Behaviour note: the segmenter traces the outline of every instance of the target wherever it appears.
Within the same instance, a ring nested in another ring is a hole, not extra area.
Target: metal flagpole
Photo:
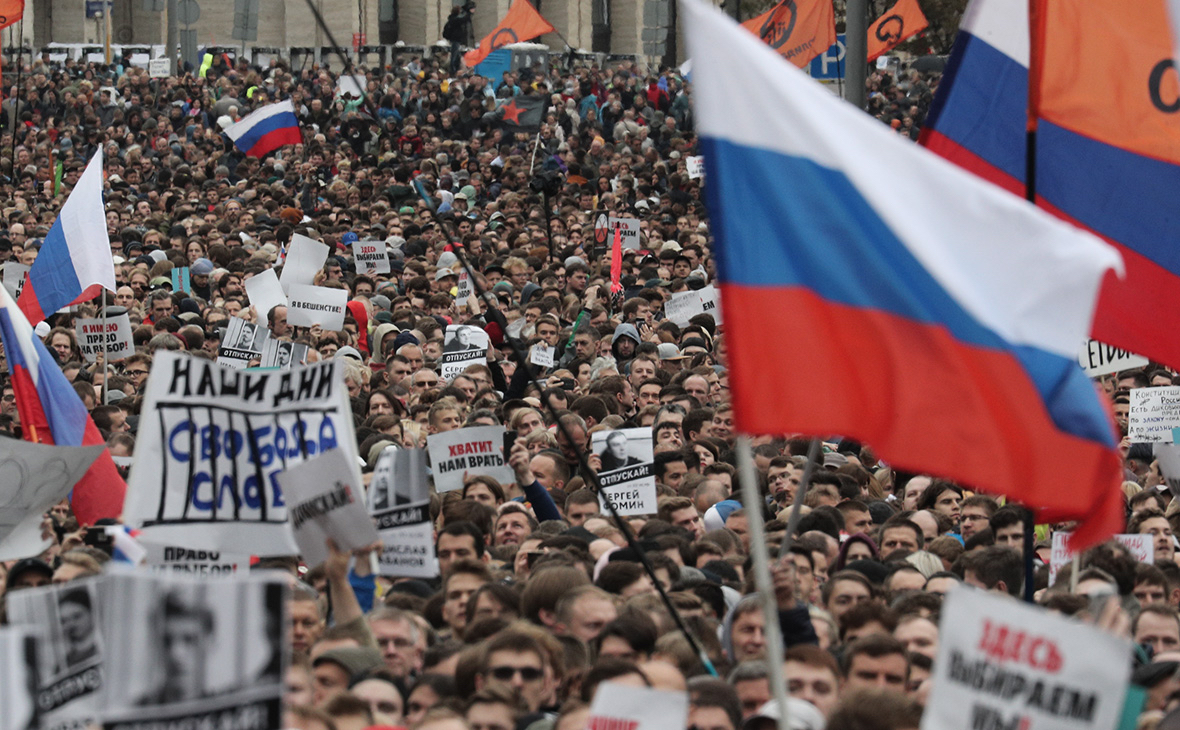
[[[741,435],[738,440],[738,467],[742,490],[742,500],[746,510],[756,586],[761,598],[765,624],[764,629],[767,647],[767,661],[769,665],[770,683],[774,698],[780,709],[778,724],[779,730],[789,730],[788,715],[788,700],[783,665],[783,642],[778,617],[778,607],[769,565],[763,517],[763,501],[758,487],[750,436]]]

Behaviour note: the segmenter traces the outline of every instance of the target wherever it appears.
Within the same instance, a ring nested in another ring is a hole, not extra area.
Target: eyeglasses
[[[135,370],[129,370],[125,371],[127,375],[131,376],[135,376],[148,375],[149,371],[147,370],[137,369]]]
[[[531,682],[539,680],[543,675],[543,669],[534,667],[516,667],[502,666],[500,667],[489,668],[488,672],[491,676],[500,681],[509,681],[518,673],[524,681]]]

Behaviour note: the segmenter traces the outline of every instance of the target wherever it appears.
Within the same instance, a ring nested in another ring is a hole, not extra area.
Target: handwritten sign
[[[626,249],[638,250],[642,247],[641,238],[641,229],[639,219],[633,218],[624,218],[612,216],[609,219],[609,230],[612,240],[616,230],[621,230],[621,248]]]
[[[291,287],[300,284],[309,285],[313,283],[315,275],[322,269],[330,251],[327,245],[300,234],[293,234],[279,281],[284,294],[289,296]]]
[[[244,287],[247,295],[259,322],[266,325],[269,312],[276,306],[287,306],[287,298],[281,285],[273,269],[268,269],[245,280]]]
[[[18,300],[23,289],[30,266],[11,261],[3,264],[3,284],[14,300]]]
[[[144,541],[208,550],[222,550],[266,555],[293,554],[297,551],[286,529],[287,505],[277,474],[326,450],[341,448],[357,459],[352,412],[339,361],[332,360],[284,371],[235,370],[175,352],[159,351],[147,383],[134,464],[130,474],[124,510],[125,524],[140,527]]]
[[[134,353],[134,348],[132,330],[129,315],[123,314],[114,317],[76,320],[76,334],[79,347],[88,362],[96,362],[100,354],[105,353],[106,358],[111,361],[122,360]]]
[[[1172,429],[1180,426],[1180,386],[1167,386],[1165,387],[1139,388],[1130,390],[1130,406],[1128,414],[1128,437],[1132,443],[1173,443]]]
[[[671,321],[681,327],[687,326],[692,318],[699,314],[706,313],[712,316],[716,324],[722,324],[720,301],[720,294],[711,284],[698,290],[690,290],[674,293],[665,304],[665,316]]]
[[[466,306],[469,297],[473,296],[473,286],[466,268],[459,270],[456,297],[456,306],[461,307]]]
[[[695,180],[704,176],[704,157],[698,155],[685,157],[686,169],[689,179]]]

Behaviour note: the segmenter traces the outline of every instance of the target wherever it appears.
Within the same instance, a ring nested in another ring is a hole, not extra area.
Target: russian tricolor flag
[[[717,243],[717,263],[726,317],[729,371],[737,426],[744,433],[842,434],[872,444],[883,458],[902,469],[938,474],[985,492],[1004,494],[1041,510],[1043,520],[1083,522],[1075,534],[1083,546],[1112,534],[1122,526],[1121,474],[1113,421],[1075,360],[1078,344],[1087,335],[1101,279],[1122,263],[1114,249],[918,147],[825,90],[721,13],[695,0],[682,0],[688,44],[694,63],[696,114],[710,180],[705,192]]]
[[[100,149],[94,154],[46,237],[30,270],[19,300],[19,307],[30,322],[40,322],[64,307],[94,298],[104,287],[114,292],[116,287],[114,267],[103,203],[103,156]]]
[[[285,145],[302,143],[302,138],[292,100],[286,100],[260,108],[225,130],[226,133],[238,149],[247,155],[259,158]]]
[[[1180,180],[1180,128],[1176,119],[1176,74],[1172,68],[1173,40],[1164,0],[1109,5],[1086,0],[1032,1],[1045,16],[1042,32],[1030,33],[1030,0],[973,0],[967,8],[920,143],[959,165],[1023,197],[1025,192],[1030,99],[1036,121],[1035,188],[1038,206],[1092,231],[1116,247],[1124,259],[1125,277],[1108,277],[1102,288],[1091,335],[1105,342],[1180,368],[1180,308],[1173,304],[1180,295],[1180,218],[1173,199]]]
[[[14,388],[18,412],[26,441],[66,446],[89,446],[105,444],[104,440],[73,388],[6,290],[0,287],[0,336],[7,358],[10,378]],[[92,524],[101,518],[116,518],[121,514],[126,485],[119,474],[108,450],[104,450],[85,475],[74,487],[71,498],[74,513],[81,524]]]

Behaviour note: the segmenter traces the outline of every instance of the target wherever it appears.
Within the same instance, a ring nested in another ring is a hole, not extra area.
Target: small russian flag
[[[104,526],[105,533],[112,538],[113,546],[112,559],[117,562],[133,565],[141,565],[146,558],[147,551],[138,540],[141,531],[130,528],[124,524]]]
[[[247,155],[260,158],[285,145],[302,143],[302,138],[292,100],[287,100],[260,108],[238,122],[224,130],[236,147]]]

